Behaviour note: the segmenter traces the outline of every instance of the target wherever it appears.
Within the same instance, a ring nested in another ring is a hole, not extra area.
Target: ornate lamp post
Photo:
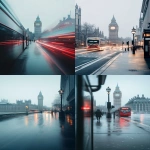
[[[133,35],[133,54],[135,54],[134,41],[134,36],[136,32],[136,28],[135,30],[134,26],[131,32]]]
[[[65,92],[61,89],[57,92],[59,92],[61,99],[61,108],[59,113],[59,117],[63,117],[64,115],[63,111],[62,110],[62,94]]]
[[[107,118],[111,118],[111,114],[110,111],[111,107],[111,103],[109,99],[109,96],[111,89],[108,87],[106,90],[108,94],[108,96],[107,109],[108,109]]]

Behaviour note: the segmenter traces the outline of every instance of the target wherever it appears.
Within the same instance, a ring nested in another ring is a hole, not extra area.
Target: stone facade
[[[110,24],[109,25],[109,42],[112,43],[116,43],[114,44],[118,43],[118,39],[119,41],[118,36],[119,27],[114,16],[113,17]]]
[[[38,110],[42,112],[43,110],[43,98],[44,98],[40,90],[38,97]]]
[[[77,6],[79,5],[76,4],[75,9],[75,32],[76,42],[76,46],[79,46],[81,43],[81,8]]]
[[[39,15],[36,19],[36,21],[34,23],[34,31],[35,39],[36,39],[40,38],[42,30],[42,22],[40,20]]]
[[[121,107],[121,103],[122,93],[119,88],[118,83],[115,90],[113,93],[113,104],[115,107],[116,110],[118,108]]]
[[[0,112],[26,112],[26,105],[28,107],[28,111],[33,110],[34,108],[34,110],[38,108],[37,105],[33,104],[31,104],[31,100],[24,100],[26,101],[20,100],[16,100],[16,104],[14,103],[15,104],[10,103],[0,104]]]
[[[139,97],[139,95],[136,96],[130,99],[129,100],[126,104],[125,106],[127,106],[131,108],[132,112],[137,113],[150,113],[150,98],[145,98],[143,94],[142,97]]]

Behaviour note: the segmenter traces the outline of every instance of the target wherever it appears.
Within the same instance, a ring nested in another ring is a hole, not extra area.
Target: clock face
[[[114,30],[115,30],[115,27],[113,26],[109,29]]]
[[[118,97],[121,95],[117,93],[116,92],[115,96]]]

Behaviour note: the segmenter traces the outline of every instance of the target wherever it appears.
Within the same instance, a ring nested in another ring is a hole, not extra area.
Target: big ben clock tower
[[[118,108],[121,107],[121,103],[122,93],[119,88],[118,83],[115,90],[113,93],[113,103],[115,107],[116,110]]]
[[[42,22],[40,20],[39,15],[36,19],[36,21],[34,23],[34,29],[35,39],[38,39],[39,38],[41,34]]]
[[[109,41],[112,43],[117,43],[118,41],[118,33],[119,27],[114,16],[113,17],[110,24],[109,25]]]
[[[38,96],[38,109],[41,113],[43,110],[43,96],[41,92],[41,90]]]

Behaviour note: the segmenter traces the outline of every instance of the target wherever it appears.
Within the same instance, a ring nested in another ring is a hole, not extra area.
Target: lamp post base
[[[59,112],[59,118],[65,118],[65,115],[63,111]]]
[[[108,112],[107,114],[107,118],[111,118],[111,113]]]

